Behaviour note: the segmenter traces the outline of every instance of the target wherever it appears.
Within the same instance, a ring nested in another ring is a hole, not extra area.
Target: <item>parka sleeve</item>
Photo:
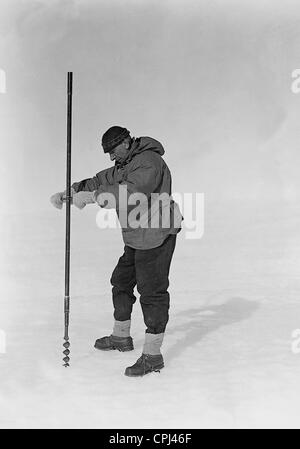
[[[115,167],[110,167],[112,168],[105,169],[97,173],[94,177],[85,179],[78,182],[73,183],[72,186],[76,193],[82,191],[92,191],[90,192],[97,190],[100,186],[104,186],[113,184],[114,181],[113,176],[113,172]]]
[[[149,197],[155,190],[158,184],[159,178],[159,171],[153,164],[149,163],[143,163],[138,165],[128,174],[126,179],[119,183],[114,183],[110,185],[101,185],[97,191],[96,195],[103,193],[110,193],[114,195],[117,203],[119,198],[119,186],[124,186],[127,190],[128,195],[135,193],[142,193]]]

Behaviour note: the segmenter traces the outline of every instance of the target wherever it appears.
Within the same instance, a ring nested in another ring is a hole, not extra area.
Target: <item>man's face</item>
[[[128,150],[129,146],[128,142],[125,141],[123,142],[117,146],[109,153],[111,161],[115,161],[114,160],[118,163],[122,163],[126,158],[128,154]]]

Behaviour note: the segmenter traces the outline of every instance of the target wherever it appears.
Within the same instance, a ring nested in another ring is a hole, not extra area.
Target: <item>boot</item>
[[[163,357],[161,354],[155,355],[145,354],[143,353],[142,355],[133,366],[127,367],[125,371],[125,375],[131,377],[143,376],[153,371],[158,372],[164,367]]]
[[[106,336],[96,340],[94,347],[97,349],[107,351],[112,350],[116,350],[116,349],[122,352],[134,350],[133,342],[132,338],[130,336],[128,337],[120,337],[112,335],[109,336]]]

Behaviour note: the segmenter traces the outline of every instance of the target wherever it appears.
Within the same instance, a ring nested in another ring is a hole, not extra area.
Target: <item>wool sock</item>
[[[156,334],[145,333],[145,337],[143,351],[144,354],[153,355],[159,355],[161,354],[160,349],[161,348],[164,336],[164,333]]]
[[[114,336],[121,337],[125,338],[130,336],[130,330],[131,320],[121,321],[119,321],[115,320],[112,335]]]

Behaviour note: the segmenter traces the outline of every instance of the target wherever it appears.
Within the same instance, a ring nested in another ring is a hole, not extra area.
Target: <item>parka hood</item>
[[[122,167],[127,164],[137,155],[142,153],[146,151],[152,151],[159,154],[160,156],[164,155],[165,151],[161,143],[158,141],[150,137],[141,137],[135,138],[133,137],[131,146],[129,150],[128,155],[124,161],[120,164],[116,162],[115,166],[120,167]]]
[[[164,148],[160,142],[150,137],[141,137],[137,138],[134,138],[134,140],[132,146],[133,150],[133,154],[142,153],[140,152],[147,151],[153,151],[161,155],[162,156],[165,152]]]
[[[133,138],[133,142],[129,151],[128,159],[131,159],[132,157],[145,151],[153,151],[161,155],[162,156],[165,152],[164,148],[160,142],[150,137],[140,137],[138,138]]]

